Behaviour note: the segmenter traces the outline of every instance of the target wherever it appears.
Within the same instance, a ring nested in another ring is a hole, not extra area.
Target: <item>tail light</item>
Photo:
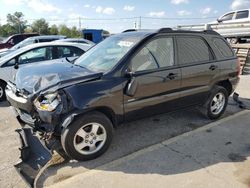
[[[241,65],[239,57],[237,60],[237,72],[238,74],[237,75],[239,76],[241,72]]]

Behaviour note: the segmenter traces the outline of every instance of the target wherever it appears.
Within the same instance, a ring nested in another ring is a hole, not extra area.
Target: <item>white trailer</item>
[[[207,30],[213,30],[217,32],[224,37],[229,40],[229,42],[234,44],[240,42],[238,43],[242,43],[246,41],[246,39],[250,38],[250,21],[246,21],[248,22],[234,23],[225,23],[207,24],[187,25],[179,25],[178,24],[177,29],[186,30],[198,31]]]

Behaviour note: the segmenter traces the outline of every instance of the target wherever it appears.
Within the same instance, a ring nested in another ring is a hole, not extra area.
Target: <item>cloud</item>
[[[171,0],[171,3],[177,5],[184,3],[187,3],[185,4],[189,3],[189,0]]]
[[[192,12],[184,10],[181,10],[176,13],[180,16],[187,16],[192,14]]]
[[[98,6],[96,9],[97,14],[98,13],[102,13],[103,9],[101,6]]]
[[[85,8],[90,8],[90,5],[89,4],[85,4],[84,7]]]
[[[4,4],[14,6],[23,4],[25,1],[26,0],[3,0],[3,2]]]
[[[111,7],[107,7],[103,9],[103,14],[111,15],[115,13],[115,9]]]
[[[110,15],[114,14],[115,13],[115,9],[111,7],[103,7],[99,6],[96,8],[96,12],[99,13]]]
[[[31,1],[27,1],[27,3],[28,7],[32,8],[35,11],[40,13],[43,12],[53,12],[60,13],[62,10],[53,5],[42,0],[29,0]]]
[[[132,11],[136,8],[133,6],[125,5],[123,9],[126,11]]]
[[[210,7],[206,7],[206,8],[200,10],[201,14],[205,15],[211,13],[212,9]]]
[[[250,0],[234,0],[231,5],[231,9],[234,10],[240,9],[244,9],[248,7],[249,9],[250,5]]]
[[[151,12],[150,11],[149,16],[154,17],[161,17],[165,16],[165,12],[164,11],[160,11],[158,12]]]

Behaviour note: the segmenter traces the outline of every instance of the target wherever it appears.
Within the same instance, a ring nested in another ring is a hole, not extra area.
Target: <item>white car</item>
[[[250,9],[246,9],[244,10],[239,10],[228,12],[219,18],[217,20],[218,23],[236,23],[250,21],[250,16],[249,11]]]
[[[12,81],[16,73],[17,69],[28,64],[33,63],[57,59],[60,59],[69,61],[73,60],[77,58],[87,51],[87,50],[93,46],[89,44],[71,43],[67,42],[46,42],[42,43],[32,44],[25,47],[19,49],[5,56],[0,59],[0,101],[3,101],[5,98],[5,91],[6,83],[11,80]]]

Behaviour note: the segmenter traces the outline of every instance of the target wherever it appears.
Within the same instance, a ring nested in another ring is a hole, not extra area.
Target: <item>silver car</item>
[[[16,73],[17,69],[28,64],[33,63],[57,59],[62,59],[62,61],[71,61],[75,59],[80,56],[90,48],[93,46],[89,44],[72,43],[66,42],[45,42],[43,43],[31,44],[31,45],[21,48],[5,56],[0,59],[0,101],[3,101],[5,98],[5,89],[7,81],[13,81],[14,76]]]

